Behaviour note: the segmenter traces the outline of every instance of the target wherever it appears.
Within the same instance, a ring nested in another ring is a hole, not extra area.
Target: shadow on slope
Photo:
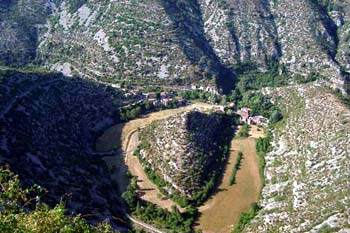
[[[278,35],[277,25],[276,25],[274,16],[271,11],[271,5],[269,1],[265,0],[258,0],[260,1],[252,0],[248,1],[242,0],[229,0],[224,2],[224,8],[228,9],[228,27],[233,40],[234,41],[238,60],[240,65],[247,63],[251,65],[251,69],[257,69],[254,65],[265,64],[265,66],[272,62],[277,62],[282,55],[281,46],[279,42]],[[259,47],[259,54],[255,60],[252,56],[252,47]],[[260,26],[255,31],[251,26],[252,23]],[[242,58],[242,54],[247,54],[247,59]],[[242,41],[242,31],[246,38]],[[274,52],[268,52],[269,49]],[[262,37],[265,32],[266,35]],[[237,29],[241,28],[241,30]]]
[[[235,126],[234,119],[228,115],[220,113],[213,113],[207,114],[199,112],[190,112],[187,116],[186,127],[189,133],[190,139],[194,149],[196,152],[192,161],[196,161],[195,164],[189,164],[189,172],[192,178],[190,179],[194,179],[193,174],[191,174],[191,168],[193,168],[198,176],[198,182],[206,183],[196,195],[195,199],[199,204],[204,202],[209,197],[213,194],[223,190],[215,189],[219,184],[220,179],[223,174],[230,148],[231,140],[232,139]]]
[[[177,35],[180,44],[187,58],[194,64],[198,64],[203,72],[205,70],[210,73],[210,76],[216,76],[216,83],[218,87],[222,89],[224,93],[229,93],[234,87],[236,81],[236,77],[234,73],[223,65],[206,38],[204,31],[204,24],[202,19],[202,15],[198,1],[171,0],[167,1],[163,0],[162,4],[173,24],[173,26],[176,30]]]
[[[38,38],[40,26],[45,24],[48,16],[51,14],[51,10],[46,0],[39,0],[27,2],[25,1],[11,0],[13,1],[4,1],[0,2],[0,30],[1,34],[0,39],[0,64],[11,66],[19,66],[34,62],[36,55],[36,51],[38,44]]]
[[[116,184],[111,181],[110,174],[106,165],[101,158],[105,155],[96,153],[91,150],[97,136],[105,129],[119,121],[119,115],[118,104],[122,98],[121,94],[110,88],[103,86],[78,78],[69,78],[59,74],[47,74],[25,73],[14,71],[0,71],[0,153],[5,156],[0,157],[0,163],[8,163],[13,171],[19,175],[25,186],[38,184],[45,188],[48,192],[43,201],[53,204],[59,203],[62,196],[66,199],[68,212],[80,213],[88,220],[92,222],[123,217],[122,203],[120,199]],[[115,221],[118,226],[126,222]]]

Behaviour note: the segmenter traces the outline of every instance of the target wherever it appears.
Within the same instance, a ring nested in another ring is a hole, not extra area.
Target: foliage
[[[341,102],[347,106],[350,106],[350,97],[345,95],[343,95],[343,94],[338,88],[337,90],[333,91],[335,90],[331,90],[334,95],[336,95],[336,96]]]
[[[148,147],[148,145],[144,143],[140,143],[139,146],[133,155],[137,156],[140,161],[144,166],[144,170],[148,178],[149,179],[157,186],[162,194],[167,196],[168,195],[164,188],[165,188],[166,184],[165,180],[156,172],[151,168],[147,165],[147,163],[144,158],[141,157],[140,152],[140,148],[144,149]],[[170,196],[170,198],[180,205],[181,207],[185,207],[189,205],[190,201],[187,197],[183,197],[180,193],[175,190],[174,191]]]
[[[214,147],[210,149],[214,155],[211,157],[215,158],[208,164],[206,168],[209,172],[203,174],[201,178],[201,183],[192,194],[192,197],[190,198],[181,194],[178,190],[174,189],[171,190],[171,195],[165,188],[171,187],[162,177],[157,170],[154,169],[140,154],[140,149],[150,150],[150,145],[147,141],[150,137],[144,130],[141,136],[142,143],[139,144],[139,148],[135,152],[135,154],[143,165],[146,175],[159,189],[164,195],[170,198],[182,207],[185,207],[191,205],[198,206],[207,200],[218,181],[219,176],[224,167],[225,162],[229,153],[229,147],[232,136],[233,129],[231,128],[235,126],[235,118],[227,115],[214,113],[221,119],[220,128],[214,136],[215,142]],[[196,146],[196,142],[195,138],[202,137],[195,134],[199,131],[201,136],[203,132],[203,125],[198,123],[199,121],[197,117],[195,117],[196,120],[191,121],[188,126],[190,133],[190,137],[192,137],[193,146]],[[205,159],[206,153],[198,152],[195,157]],[[198,147],[202,148],[202,144],[199,143]]]
[[[133,214],[139,219],[143,221],[154,225],[158,227],[163,228],[175,233],[182,232],[186,233],[187,232],[192,232],[191,228],[194,222],[196,217],[198,214],[197,210],[191,207],[187,208],[185,212],[181,214],[176,206],[173,206],[171,212],[165,209],[159,208],[155,205],[147,202],[143,202],[137,206],[136,210]],[[138,203],[142,201],[140,200]]]
[[[137,192],[136,194],[137,188],[137,178],[135,177],[134,176],[131,180],[130,184],[128,185],[127,189],[122,195],[122,197],[126,204],[127,204],[130,211],[134,211],[137,203]]]
[[[262,184],[264,185],[265,181],[264,172],[266,163],[265,160],[265,154],[271,150],[271,145],[272,137],[270,133],[269,133],[267,137],[268,138],[260,138],[256,139],[256,149],[258,157],[259,169],[259,173]]]
[[[6,233],[19,232],[23,232],[39,233],[43,232],[47,233],[66,232],[75,232],[102,233],[113,232],[107,223],[102,223],[95,227],[86,223],[80,215],[74,216],[65,216],[66,211],[63,203],[61,203],[52,208],[45,204],[40,202],[40,193],[42,193],[43,189],[36,185],[29,188],[21,188],[18,176],[11,172],[8,167],[0,167],[0,232]]]
[[[338,227],[334,227],[334,228],[330,226],[327,224],[323,225],[318,231],[318,233],[329,233],[338,232],[340,229]]]
[[[244,138],[249,137],[249,132],[250,126],[248,125],[243,125],[240,130],[238,134],[239,139],[240,138]]]
[[[256,215],[260,208],[257,204],[258,203],[252,203],[251,209],[249,212],[241,213],[238,224],[236,224],[232,232],[233,233],[239,233],[243,231],[245,227]]]
[[[237,171],[240,167],[242,156],[243,158],[243,153],[240,151],[239,151],[236,159],[235,164],[232,170],[232,172],[230,177],[229,182],[231,186],[235,183],[235,179]]]
[[[271,144],[270,146],[271,141],[271,137],[269,136],[266,138],[258,138],[256,141],[256,151],[258,152],[262,152],[266,153],[270,151],[271,149]]]
[[[171,109],[179,107],[181,103],[174,101],[170,103],[166,106],[162,105],[154,105],[148,101],[138,103],[129,105],[129,106],[121,108],[120,111],[120,117],[122,121],[128,121],[140,117],[141,115],[156,111],[159,111],[165,109]]]
[[[59,74],[59,72],[57,72],[49,70],[44,67],[32,66],[27,66],[23,68],[17,68],[8,66],[4,66],[0,65],[0,73],[3,75],[7,75],[7,76],[13,73],[14,72],[18,72],[26,74],[35,74],[46,75],[50,75]]]
[[[278,70],[277,64],[273,64],[275,65],[271,65],[269,72],[260,72],[256,70],[252,70],[244,72],[239,76],[239,81],[236,87],[243,93],[244,93],[250,90],[258,90],[265,87],[277,87],[286,86],[292,83],[301,83],[299,84],[311,82],[318,80],[321,77],[315,73],[311,73],[306,77],[298,75],[291,76],[285,72],[279,73]]]
[[[168,210],[160,208],[153,204],[142,200],[137,196],[137,177],[133,177],[126,191],[122,195],[122,197],[128,206],[129,212],[139,219],[145,222],[155,225],[155,226],[169,230],[172,232],[191,232],[191,228],[197,215],[197,210],[189,206],[184,213],[180,213],[176,206],[172,206],[172,212],[169,212]]]
[[[244,106],[246,106],[251,109],[251,114],[256,115],[261,115],[267,118],[269,118],[273,110],[274,110],[278,107],[276,107],[271,103],[271,99],[268,97],[260,93],[256,93],[248,92],[250,93],[245,93],[243,96],[242,102],[240,104]]]
[[[276,123],[282,119],[283,117],[280,110],[278,109],[277,109],[273,111],[270,117],[270,123],[272,124]]]
[[[276,87],[283,86],[288,84],[288,76],[284,75],[277,75],[279,74],[269,72],[263,73],[255,71],[251,71],[243,74],[240,76],[240,80],[238,84],[239,85],[237,85],[241,92],[245,92],[249,90],[258,90],[264,87]]]
[[[180,94],[184,99],[191,100],[195,100],[208,101],[212,103],[218,103],[221,101],[220,96],[214,93],[209,92],[201,90],[192,90],[190,91],[184,91],[181,93]]]
[[[242,95],[239,90],[236,89],[231,95],[231,96],[228,98],[236,101],[239,108],[246,107],[250,108],[251,110],[251,114],[254,115],[261,115],[268,119],[270,119],[270,123],[274,124],[281,120],[282,120],[283,116],[281,113],[281,111],[277,106],[272,103],[271,98],[258,92],[247,92]]]

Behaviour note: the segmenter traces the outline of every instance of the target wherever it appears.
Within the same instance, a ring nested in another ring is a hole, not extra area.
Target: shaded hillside
[[[87,215],[89,220],[96,220],[101,221],[107,218],[122,216],[121,203],[116,185],[112,184],[109,172],[102,158],[103,154],[95,154],[90,148],[94,144],[96,136],[103,130],[118,121],[119,117],[118,104],[121,94],[112,90],[78,78],[73,79],[65,77],[60,74],[23,73],[10,70],[0,70],[0,162],[9,164],[12,170],[19,175],[23,185],[28,186],[39,184],[49,192],[44,196],[44,200],[51,204],[57,204],[62,196],[66,198],[68,211]]]
[[[47,0],[33,0],[29,1],[19,0],[14,0],[12,1],[1,1],[0,6],[0,30],[1,34],[0,39],[0,64],[5,65],[19,65],[17,66],[25,65],[34,60],[36,56],[36,51],[38,44],[38,32],[40,25],[46,24],[47,16],[52,13]]]
[[[0,167],[0,203],[1,207],[0,212],[0,220],[1,224],[0,229],[2,233],[23,232],[39,233],[46,232],[78,232],[101,233],[119,233],[112,230],[107,222],[99,223],[97,227],[87,224],[80,215],[65,215],[66,211],[63,203],[58,204],[52,209],[42,202],[41,197],[42,193],[41,188],[36,185],[28,188],[21,187],[19,178],[6,167]]]
[[[140,155],[143,161],[143,165],[149,168],[161,177],[166,183],[164,188],[169,194],[179,192],[181,196],[189,197],[191,199],[195,199],[197,194],[203,191],[203,186],[208,185],[208,183],[220,171],[220,167],[225,159],[224,147],[228,148],[226,143],[229,141],[232,130],[229,121],[225,115],[215,113],[207,114],[194,111],[177,115],[164,120],[155,122],[141,131],[140,136],[141,146]]]
[[[191,1],[173,0],[171,1],[162,1],[165,9],[174,26],[177,33],[177,37],[179,38],[180,45],[183,50],[186,57],[188,59],[194,64],[198,64],[202,71],[206,73],[207,76],[215,76],[216,80],[214,80],[219,87],[226,93],[233,89],[236,78],[232,70],[229,69],[224,66],[205,36],[204,27],[201,10],[198,1]]]

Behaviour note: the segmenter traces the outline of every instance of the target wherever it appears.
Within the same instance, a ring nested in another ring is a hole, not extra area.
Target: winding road
[[[157,229],[149,224],[147,224],[134,218],[129,215],[127,215],[127,218],[135,224],[136,224],[142,227],[143,228],[144,228],[151,231],[151,232],[158,233],[167,233],[167,232],[159,230],[160,229]]]

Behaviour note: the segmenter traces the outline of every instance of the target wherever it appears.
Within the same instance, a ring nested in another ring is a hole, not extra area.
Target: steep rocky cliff
[[[3,3],[0,11],[2,32],[0,45],[2,64],[22,64],[33,62],[70,74],[80,74],[86,77],[111,82],[127,81],[146,83],[163,83],[168,82],[182,85],[195,82],[210,85],[218,84],[221,88],[230,90],[235,80],[235,69],[243,64],[249,64],[250,68],[265,71],[278,63],[280,71],[289,71],[293,74],[311,75],[318,74],[330,80],[334,87],[341,87],[348,78],[350,55],[349,29],[350,25],[349,11],[350,1],[327,1],[305,0],[288,1],[282,0],[269,1],[265,0],[251,0],[247,1],[235,0],[201,0],[191,1],[175,0],[127,1],[46,0],[25,2],[19,0]]]
[[[319,74],[332,81],[334,87],[342,87],[344,79],[349,75],[343,73],[349,71],[349,57],[348,50],[350,46],[348,37],[349,23],[349,1],[329,1],[325,2],[308,0],[286,1],[282,0],[276,1],[246,1],[232,0],[218,1],[202,1],[206,29],[209,38],[213,41],[212,45],[223,60],[231,64],[249,63],[263,70],[269,67],[269,63],[276,61],[281,65],[280,69],[285,69],[295,73],[305,75],[314,73]]]
[[[184,113],[152,124],[141,131],[140,140],[142,144],[140,154],[144,161],[144,165],[149,167],[159,175],[166,181],[167,185],[165,189],[170,193],[174,190],[178,191],[184,196],[192,197],[209,180],[210,175],[208,171],[215,172],[215,165],[217,169],[226,157],[221,149],[225,146],[225,137],[231,131],[229,123],[225,116],[215,113],[207,114],[195,111]]]

